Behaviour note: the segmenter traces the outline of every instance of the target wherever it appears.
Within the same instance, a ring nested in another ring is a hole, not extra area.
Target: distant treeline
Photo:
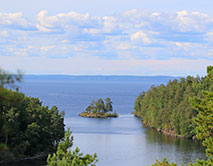
[[[82,81],[139,81],[156,82],[169,82],[167,81],[172,80],[176,78],[178,77],[164,76],[130,76],[126,75],[122,76],[116,75],[109,76],[101,75],[92,75],[88,76],[80,75],[73,76],[75,75],[24,75],[23,81],[24,80],[30,80],[34,79],[45,80],[65,80]]]
[[[191,97],[200,97],[203,91],[213,91],[213,79],[210,78],[213,77],[213,67],[209,66],[207,69],[207,76],[200,78],[199,76],[195,77],[189,76],[186,78],[174,79],[173,81],[169,81],[166,86],[162,84],[158,86],[153,86],[146,92],[142,92],[137,98],[135,102],[134,113],[135,116],[142,118],[144,126],[152,127],[170,135],[174,135],[186,137],[191,139],[195,134],[195,129],[196,125],[194,124],[192,120],[198,113],[198,111],[192,108],[190,101]]]

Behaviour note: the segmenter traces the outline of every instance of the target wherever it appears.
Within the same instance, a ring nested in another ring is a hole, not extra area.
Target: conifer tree
[[[112,102],[110,98],[108,96],[105,100],[105,112],[109,112],[113,111]]]
[[[97,159],[97,155],[96,154],[92,155],[86,154],[87,155],[83,155],[83,153],[80,153],[80,149],[78,147],[74,150],[72,150],[73,142],[73,136],[71,136],[71,132],[69,128],[68,127],[68,131],[65,134],[65,140],[60,142],[57,149],[57,152],[52,155],[52,156],[49,154],[47,161],[48,166],[96,166]]]

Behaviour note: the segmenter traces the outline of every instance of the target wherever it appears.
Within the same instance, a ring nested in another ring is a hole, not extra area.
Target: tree
[[[207,160],[198,160],[194,163],[189,163],[189,166],[212,166],[213,164],[213,115],[213,92],[209,90],[210,91],[202,91],[201,95],[190,98],[190,102],[193,108],[198,112],[197,116],[194,117],[193,120],[196,125],[195,130],[197,139],[202,140],[202,144],[206,147],[206,152]],[[213,79],[213,67],[211,66],[207,68],[207,77],[203,79],[208,79],[208,81],[212,81]],[[153,166],[175,166],[176,164],[169,164],[165,158],[162,162],[157,161]]]
[[[177,166],[177,164],[173,163],[169,163],[165,157],[162,162],[161,162],[157,160],[155,164],[151,165],[154,166]]]
[[[0,160],[6,158],[5,153],[9,153],[8,141],[9,141],[8,135],[12,130],[13,129],[13,131],[17,129],[17,125],[15,126],[13,126],[13,125],[16,121],[19,114],[15,108],[10,108],[10,106],[17,106],[21,98],[17,93],[13,92],[12,91],[5,88],[5,86],[11,87],[12,88],[16,88],[17,92],[18,90],[18,86],[15,85],[16,82],[21,82],[22,75],[21,72],[18,72],[18,74],[11,74],[1,69],[0,70],[0,157],[1,155]],[[8,122],[7,118],[11,117],[12,119],[9,121]],[[14,128],[11,128],[12,125]]]
[[[97,100],[95,103],[94,99],[91,104],[86,108],[86,111],[83,111],[83,112],[78,115],[82,117],[95,118],[99,118],[118,117],[118,114],[116,112],[110,113],[108,112],[113,111],[112,104],[112,102],[110,98],[106,98],[105,100],[106,104],[104,103],[102,99]]]
[[[20,83],[22,79],[22,76],[21,71],[17,71],[17,74],[12,74],[5,71],[1,69],[0,70],[0,87],[2,88],[6,85],[13,86],[11,87],[15,87],[15,83],[18,82]],[[17,85],[16,88],[18,88]]]
[[[213,92],[207,91],[203,91],[202,96],[200,97],[195,97],[191,99],[192,106],[198,111],[198,113],[197,117],[194,118],[194,122],[195,122],[197,126],[196,129],[196,135],[198,139],[203,140],[202,144],[206,147],[206,155],[208,158],[209,159],[205,161],[203,160],[197,160],[197,163],[193,164],[194,166],[201,165],[213,165]],[[213,79],[213,66],[209,66],[207,69],[208,76],[212,81]]]
[[[194,122],[195,122],[197,126],[196,129],[196,135],[198,139],[203,140],[204,140],[203,145],[207,147],[207,155],[208,157],[213,155],[213,92],[204,91],[202,96],[201,98],[195,97],[191,100],[193,106],[197,111],[198,109],[198,114],[196,118],[194,118]]]
[[[96,110],[95,101],[93,99],[92,101],[88,107],[86,108],[86,112],[91,112]]]
[[[105,110],[106,112],[113,111],[112,102],[110,98],[108,96],[105,100],[106,104],[105,102]]]
[[[102,99],[98,99],[96,103],[96,109],[99,113],[100,112],[104,111],[105,106],[103,100]]]
[[[156,129],[165,131],[168,133],[178,135],[189,138],[195,137],[195,124],[192,120],[198,113],[198,111],[192,107],[189,101],[190,98],[195,96],[200,97],[203,90],[208,91],[213,91],[213,77],[212,66],[207,66],[207,76],[201,79],[197,76],[198,77],[187,76],[187,78],[175,79],[173,81],[169,81],[166,86],[162,85],[156,87],[152,86],[147,92],[142,94],[138,96],[135,102],[135,108],[134,115],[143,119],[143,122],[145,126],[156,128]]]
[[[59,142],[64,136],[64,112],[60,112],[54,105],[50,110],[48,106],[42,106],[42,102],[37,98],[28,97],[21,93],[5,88],[5,86],[10,86],[14,87],[17,79],[18,82],[20,78],[19,76],[11,75],[6,72],[0,72],[0,136],[0,160],[8,159],[6,157],[11,160],[14,157],[24,157],[25,155],[32,156],[42,152],[51,152],[55,151],[57,146]],[[7,156],[4,155],[7,154]]]
[[[211,80],[213,80],[213,66],[208,66],[207,69],[207,76],[210,77]]]
[[[92,155],[86,154],[87,155],[83,155],[83,153],[80,153],[80,149],[78,147],[74,150],[72,152],[73,140],[73,136],[71,136],[71,132],[69,128],[68,127],[68,131],[65,134],[65,138],[64,142],[61,141],[58,146],[56,154],[55,152],[52,157],[51,157],[50,153],[47,159],[47,162],[48,166],[95,166],[97,161],[97,156],[96,154]]]

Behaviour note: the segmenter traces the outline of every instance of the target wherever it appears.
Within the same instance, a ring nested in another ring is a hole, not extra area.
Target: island
[[[112,102],[110,98],[108,96],[105,100],[105,104],[104,101],[102,99],[98,99],[95,103],[94,99],[90,104],[90,105],[86,108],[87,109],[78,115],[82,117],[93,118],[107,118],[111,117],[114,118],[118,117],[118,114],[115,112],[113,112]]]

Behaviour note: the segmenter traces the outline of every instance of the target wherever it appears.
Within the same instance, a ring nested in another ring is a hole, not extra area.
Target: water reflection
[[[143,166],[152,165],[156,159],[161,160],[165,157],[171,162],[174,162],[180,164],[186,164],[190,162],[194,162],[198,158],[204,158],[204,149],[199,142],[188,139],[179,139],[174,137],[166,136],[160,133],[153,129],[143,128],[140,120],[129,114],[127,115],[123,115],[116,119],[96,119],[76,118],[66,119],[65,123],[67,127],[71,127],[71,130],[73,130],[74,138],[74,145],[80,147],[81,150],[86,153],[98,153],[99,165],[104,166],[117,166],[121,165],[123,166],[138,165]]]
[[[171,136],[167,136],[159,132],[154,129],[147,129],[145,133],[146,133],[146,137],[147,143],[153,146],[159,147],[159,150],[158,148],[154,148],[160,153],[163,153],[165,156],[166,157],[172,161],[179,163],[184,164],[191,162],[192,162],[195,160],[195,156],[200,159],[206,158],[204,156],[205,150],[201,142],[197,141],[193,141],[190,139],[186,139],[173,137]],[[181,157],[181,162],[180,160]]]
[[[205,152],[204,148],[203,147],[201,142],[196,140],[192,141],[191,139],[177,138],[172,136],[168,136],[163,134],[162,133],[157,131],[154,129],[147,129],[145,133],[146,133],[147,143],[151,144],[166,145],[175,145],[175,147],[179,150],[186,152]]]

